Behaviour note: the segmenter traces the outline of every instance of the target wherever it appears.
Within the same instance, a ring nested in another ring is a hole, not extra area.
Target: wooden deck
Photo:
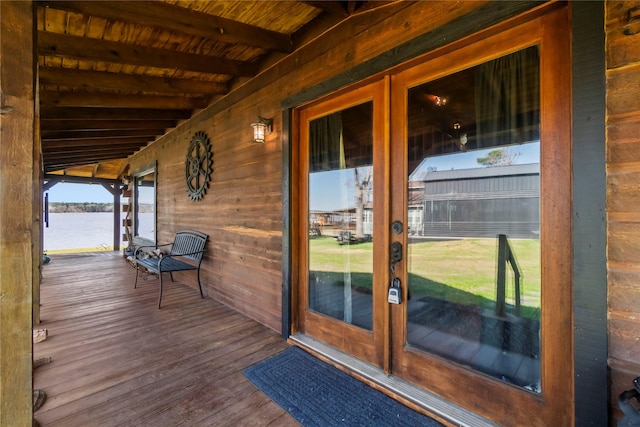
[[[34,388],[46,391],[47,401],[33,416],[43,426],[197,426],[218,425],[286,426],[299,424],[244,377],[243,369],[285,349],[288,345],[277,333],[210,299],[201,299],[198,290],[166,279],[162,310],[156,308],[158,281],[153,275],[146,280],[139,280],[137,289],[132,288],[135,272],[118,252],[50,256],[53,260],[43,268],[41,323],[38,328],[48,328],[49,338],[34,345],[34,359],[51,356],[52,362],[34,370]]]

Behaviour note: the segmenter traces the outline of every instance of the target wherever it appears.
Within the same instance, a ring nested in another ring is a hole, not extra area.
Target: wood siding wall
[[[158,165],[158,242],[170,241],[176,229],[193,228],[209,234],[210,241],[203,265],[203,282],[208,295],[276,330],[281,329],[282,261],[282,101],[360,64],[483,5],[485,2],[418,2],[412,4],[394,5],[357,16],[306,45],[290,57],[271,68],[249,84],[252,89],[240,87],[225,98],[191,119],[131,159],[131,171],[157,159]],[[205,131],[211,140],[214,156],[212,183],[201,201],[191,201],[186,193],[184,163],[188,145],[193,135],[199,131]],[[253,144],[250,123],[255,122],[258,115],[274,119],[274,127],[265,144]]]
[[[624,31],[628,10],[639,5],[638,1],[606,1],[607,101],[607,182],[608,296],[609,360],[611,388],[610,402],[613,413],[617,412],[617,398],[620,393],[633,387],[632,379],[640,375],[640,269],[640,102],[640,34],[625,36]]]

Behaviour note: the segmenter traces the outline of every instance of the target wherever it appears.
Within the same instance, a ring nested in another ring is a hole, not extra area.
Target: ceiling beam
[[[137,151],[136,149],[120,152],[89,153],[85,154],[68,153],[52,154],[47,155],[48,159],[44,166],[51,166],[53,165],[61,169],[61,166],[68,167],[72,166],[89,165],[99,162],[103,162],[109,160],[118,160],[125,159]]]
[[[106,158],[108,159],[100,159],[96,160],[84,159],[78,160],[78,159],[68,162],[57,160],[54,162],[44,162],[44,168],[45,172],[53,172],[57,171],[71,168],[75,168],[92,165],[99,161],[107,162],[114,161],[119,161],[123,159],[114,158],[114,159]]]
[[[42,31],[38,31],[38,54],[53,56],[131,65],[189,71],[213,74],[222,74],[236,76],[246,76],[250,77],[256,75],[256,67],[250,62],[219,58],[214,56],[195,54],[165,49],[154,48],[99,39],[68,35]]]
[[[112,179],[89,177],[83,177],[71,176],[52,174],[45,174],[44,179],[48,183],[57,183],[61,182],[74,183],[84,183],[91,184],[104,183],[108,185],[116,184],[117,185],[121,184],[121,181],[116,179]]]
[[[85,160],[81,160],[83,161],[79,161],[67,163],[62,162],[58,163],[45,164],[44,167],[45,173],[55,172],[67,169],[90,166],[96,163],[95,161]],[[120,159],[104,159],[105,162],[115,160],[122,160]]]
[[[365,13],[373,10],[385,7],[391,4],[400,2],[407,3],[413,3],[416,1],[400,0],[377,0],[373,1],[367,1],[363,3],[357,7],[353,14],[356,15],[361,13]]]
[[[172,93],[201,94],[220,95],[228,93],[228,87],[227,83],[189,79],[168,78],[139,75],[83,70],[43,67],[39,69],[39,85],[50,85],[74,88],[111,89],[132,92],[149,92]]]
[[[201,97],[168,96],[152,95],[124,95],[93,92],[67,92],[48,90],[39,91],[40,105],[87,107],[136,108],[155,109],[200,109],[205,108],[208,104],[209,100]]]
[[[87,154],[74,154],[76,155],[62,154],[49,155],[45,165],[54,165],[58,166],[63,165],[66,167],[75,166],[82,164],[86,165],[89,164],[93,164],[99,161],[114,160],[119,160],[127,157],[136,151],[133,150],[125,154],[114,154],[110,153],[98,154],[91,153]]]
[[[160,120],[182,120],[190,118],[192,114],[192,111],[181,109],[169,109],[165,110],[147,109],[123,108],[89,108],[67,107],[43,106],[40,110],[41,120],[134,120],[132,121],[141,120],[147,121]]]
[[[41,1],[37,5],[120,21],[164,29],[201,38],[233,44],[239,44],[290,53],[293,48],[291,40],[287,35],[236,21],[197,11],[156,1],[114,2],[88,1]]]
[[[143,137],[134,137],[130,138],[120,138],[98,139],[69,140],[57,141],[43,141],[42,146],[43,150],[70,147],[89,146],[110,146],[132,144],[145,144],[154,140],[155,140],[155,136],[151,139]]]
[[[58,156],[63,156],[65,157],[73,155],[78,155],[91,156],[99,154],[109,154],[115,157],[125,157],[142,148],[142,146],[138,144],[130,144],[126,145],[120,145],[113,147],[95,146],[79,147],[57,148],[49,150],[45,150],[44,152],[50,160]]]
[[[96,130],[113,130],[136,129],[149,129],[159,127],[165,129],[175,128],[178,122],[171,120],[150,121],[142,120],[87,120],[83,119],[79,120],[69,120],[55,119],[51,120],[41,119],[40,125],[41,131],[56,131],[71,130],[75,131]]]
[[[51,154],[47,155],[51,158],[51,165],[54,162],[63,162],[72,161],[75,163],[81,162],[86,165],[85,161],[91,159],[103,159],[99,162],[108,161],[111,159],[125,159],[135,153],[139,149],[132,149],[125,151],[113,151],[115,152],[104,151],[92,152],[84,154],[78,153],[61,153]],[[88,164],[94,165],[97,162],[95,161]]]
[[[45,143],[49,141],[70,141],[88,139],[96,139],[122,137],[144,137],[155,138],[156,136],[164,133],[164,129],[158,128],[156,129],[141,129],[119,130],[78,131],[69,130],[67,131],[41,131],[41,140]]]
[[[337,16],[341,18],[345,18],[349,16],[349,13],[341,3],[337,1],[302,1],[306,4],[322,10],[332,15]]]

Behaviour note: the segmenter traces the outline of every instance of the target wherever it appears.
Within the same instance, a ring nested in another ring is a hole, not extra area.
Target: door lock
[[[392,278],[390,286],[388,292],[388,302],[394,304],[400,304],[402,301],[402,296],[401,283],[400,279],[396,277],[395,271],[395,267],[396,263],[402,261],[402,244],[399,242],[393,242],[391,245],[391,252],[390,256],[391,260],[390,265],[391,278]]]
[[[398,278],[394,278],[391,283],[388,293],[388,302],[394,304],[400,304],[401,302],[401,292],[400,281]]]
[[[403,256],[402,253],[403,249],[402,248],[402,244],[399,242],[393,242],[391,246],[391,260],[392,264],[394,264],[401,261]]]

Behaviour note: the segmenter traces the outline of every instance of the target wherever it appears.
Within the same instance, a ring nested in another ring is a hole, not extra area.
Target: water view
[[[49,213],[49,228],[45,227],[43,235],[44,247],[45,252],[64,252],[67,250],[74,250],[83,249],[95,251],[100,250],[113,250],[113,212],[66,212],[64,213]]]

